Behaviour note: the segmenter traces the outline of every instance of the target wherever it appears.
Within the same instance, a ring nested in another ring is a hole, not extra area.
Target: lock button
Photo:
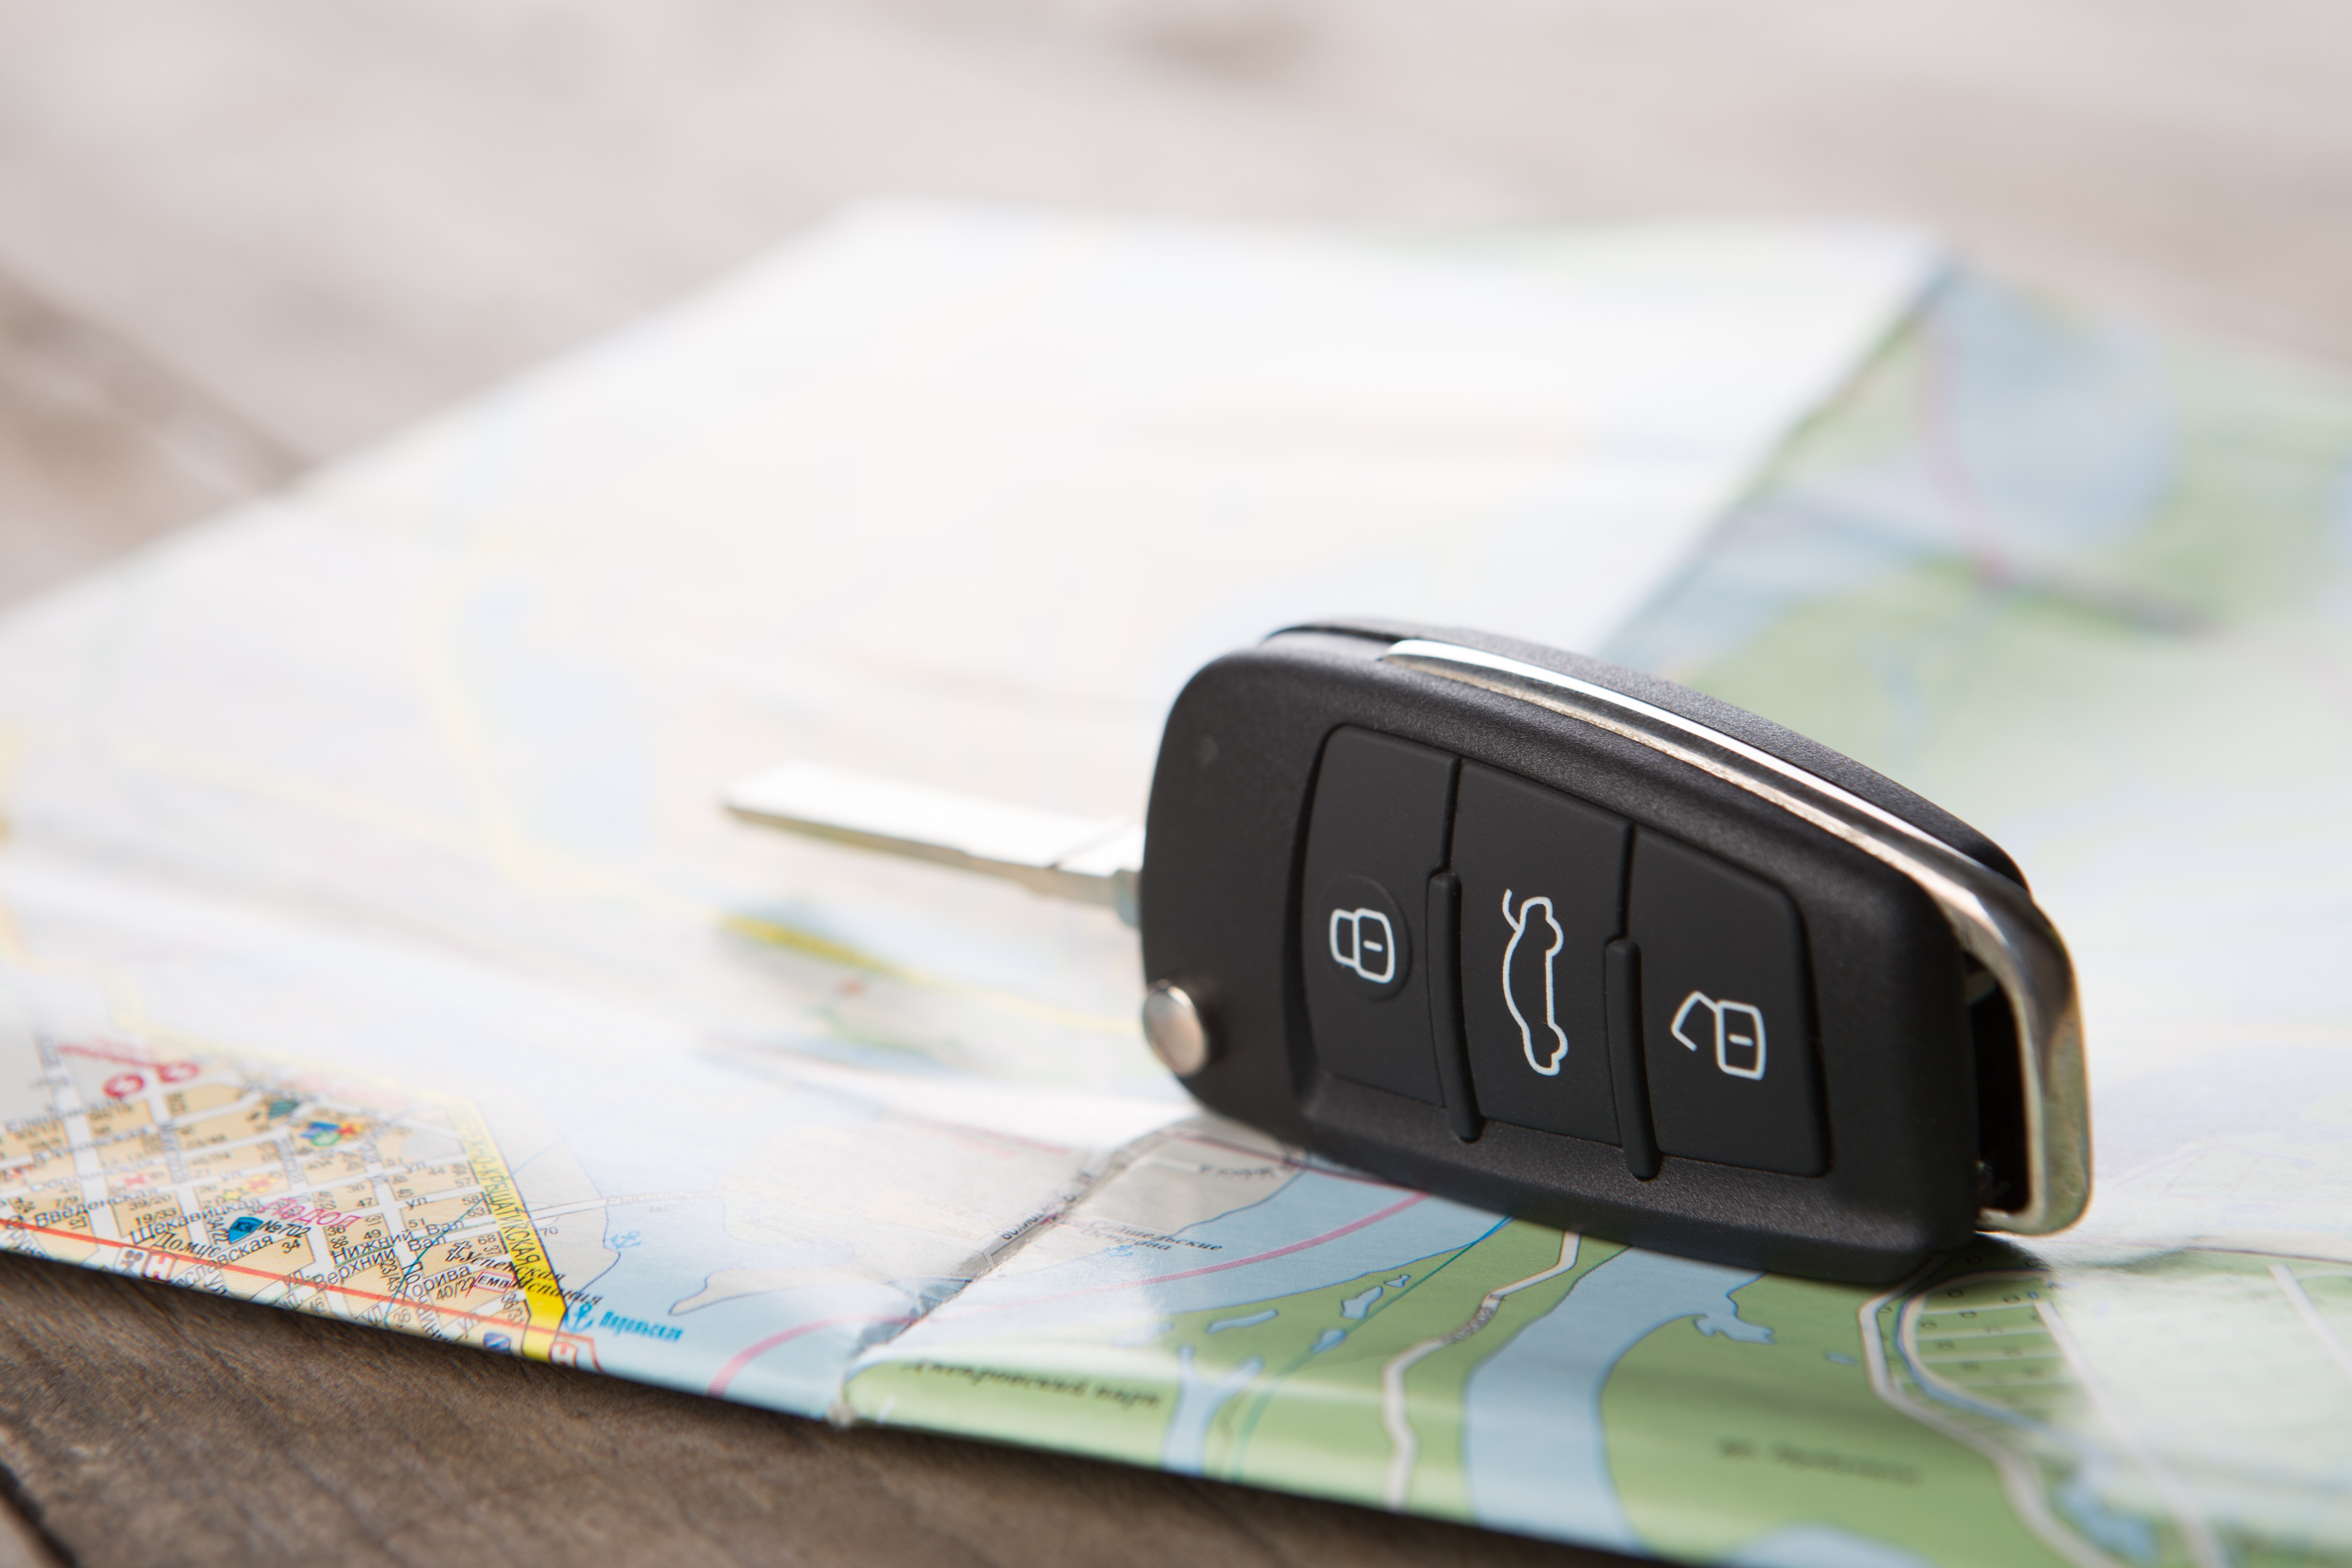
[[[1300,948],[1310,1024],[1320,1064],[1336,1076],[1434,1105],[1444,1103],[1431,1022],[1424,928],[1429,880],[1444,865],[1456,760],[1433,749],[1355,728],[1339,728],[1326,743],[1314,795],[1304,882]]]
[[[1656,1142],[1664,1153],[1798,1175],[1820,1175],[1828,1165],[1811,1036],[1802,928],[1793,904],[1778,888],[1675,840],[1641,829],[1636,835],[1628,900],[1629,932],[1640,952],[1644,1056]]]

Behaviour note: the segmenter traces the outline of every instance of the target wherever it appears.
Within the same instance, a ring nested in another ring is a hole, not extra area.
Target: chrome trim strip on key
[[[2088,1101],[2078,994],[2070,961],[2058,932],[2022,888],[1908,822],[1801,768],[1704,724],[1605,687],[1499,655],[1418,637],[1392,644],[1381,659],[1534,703],[1681,761],[1781,808],[1906,874],[1937,903],[1967,953],[1988,970],[2009,1001],[2016,1026],[2023,1085],[2029,1202],[2020,1210],[1979,1209],[1979,1227],[2027,1235],[2050,1234],[2074,1223],[2088,1203],[2091,1184]]]

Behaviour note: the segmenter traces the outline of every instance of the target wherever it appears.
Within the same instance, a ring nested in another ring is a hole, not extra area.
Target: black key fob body
[[[1139,892],[1149,1035],[1193,1094],[1216,1110],[1373,1173],[1476,1205],[1615,1239],[1758,1268],[1854,1281],[1890,1281],[1981,1227],[2039,1234],[2071,1224],[2088,1198],[2088,1132],[2077,1004],[2064,949],[2005,854],[1978,833],[1879,775],[1775,725],[1680,687],[1595,660],[1474,633],[1364,622],[1289,630],[1199,671],[1171,710],[1152,785]]]

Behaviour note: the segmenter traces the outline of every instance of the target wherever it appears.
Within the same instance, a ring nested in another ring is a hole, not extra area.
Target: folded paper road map
[[[1427,243],[898,206],[859,211],[699,297],[260,504],[159,545],[0,622],[0,1246],[804,1415],[980,1435],[1696,1562],[1822,1568],[2352,1562],[2352,382],[2061,315],[1961,274],[1906,235],[1813,226],[1638,226]],[[1140,1045],[1134,936],[1103,911],[734,824],[715,804],[724,782],[795,756],[1074,813],[1137,812],[1166,701],[1198,662],[1291,621],[1342,611],[1478,625],[1654,668],[1796,726],[1933,795],[2017,853],[2083,973],[2101,1188],[2084,1226],[2032,1249],[1990,1239],[1884,1291],[1758,1276],[1499,1218],[1339,1169],[1195,1110]]]

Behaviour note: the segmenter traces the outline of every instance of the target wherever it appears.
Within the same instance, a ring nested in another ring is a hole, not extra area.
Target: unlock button
[[[1641,952],[1641,1007],[1648,1083],[1658,1146],[1664,1153],[1792,1174],[1816,1175],[1827,1168],[1807,996],[1804,942],[1797,910],[1778,888],[1673,839],[1642,829],[1636,835],[1629,894],[1628,928]]]

